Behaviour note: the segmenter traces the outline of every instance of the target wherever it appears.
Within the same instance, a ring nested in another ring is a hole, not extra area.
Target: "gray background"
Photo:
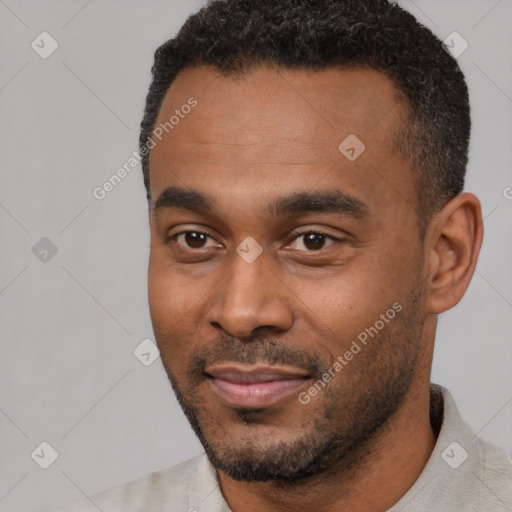
[[[137,150],[138,130],[155,48],[173,35],[188,15],[204,2],[185,0],[137,2],[29,1],[0,0],[1,67],[0,72],[1,139],[0,220],[2,239],[0,258],[0,330],[2,339],[0,365],[0,511],[44,511],[189,458],[201,449],[175,400],[159,359],[145,367],[132,353],[143,339],[153,339],[145,292],[149,241],[144,190],[139,165],[101,202],[91,195]],[[455,30],[469,42],[469,48],[458,58],[470,86],[474,124],[466,190],[474,191],[481,198],[485,220],[485,241],[475,276],[462,304],[440,318],[432,380],[449,387],[465,420],[483,437],[503,447],[512,455],[512,267],[512,201],[504,196],[512,197],[512,132],[512,0],[402,1],[404,6],[443,39]],[[42,59],[30,46],[42,31],[50,32],[60,46],[48,59]],[[41,469],[30,456],[43,440],[50,443],[60,455],[48,469]],[[50,239],[59,251],[44,262],[31,251],[42,237]]]

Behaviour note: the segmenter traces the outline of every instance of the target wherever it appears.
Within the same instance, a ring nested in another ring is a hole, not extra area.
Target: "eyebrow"
[[[288,216],[312,213],[326,214],[333,213],[356,219],[361,219],[369,215],[369,207],[360,200],[348,194],[336,189],[328,189],[319,191],[300,191],[274,199],[265,206],[264,213],[272,217]],[[202,214],[214,214],[216,207],[216,201],[202,192],[174,186],[170,186],[165,189],[153,204],[153,213],[156,214],[158,210],[167,209],[182,209]]]

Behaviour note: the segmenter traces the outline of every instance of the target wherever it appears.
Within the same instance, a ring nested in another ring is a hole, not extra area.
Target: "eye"
[[[179,241],[180,237],[183,241],[186,247],[193,249],[203,249],[205,248],[204,244],[208,238],[213,238],[209,233],[193,230],[195,231],[186,231],[178,233],[169,238],[173,240]],[[183,244],[178,242],[178,244],[183,246]]]
[[[297,234],[294,240],[298,240],[302,237],[304,237],[302,244],[308,251],[316,251],[321,250],[326,248],[324,245],[326,241],[331,241],[332,243],[326,247],[329,247],[339,240],[334,237],[320,232],[312,231]]]
[[[329,247],[340,240],[332,236],[316,231],[309,231],[302,233],[295,234],[294,241],[304,237],[302,245],[308,252],[321,250]],[[206,232],[192,230],[178,233],[169,238],[169,240],[175,240],[183,247],[191,249],[203,249],[208,247],[205,244],[209,238],[214,239],[212,235]],[[325,241],[330,241],[331,243],[325,248]],[[298,250],[305,250],[301,248]]]

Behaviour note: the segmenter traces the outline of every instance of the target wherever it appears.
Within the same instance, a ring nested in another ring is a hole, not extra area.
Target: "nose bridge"
[[[233,259],[231,270],[226,279],[222,292],[222,296],[223,308],[227,314],[235,315],[248,318],[255,317],[260,310],[265,306],[265,302],[273,299],[269,294],[269,284],[274,276],[266,267],[265,257],[262,253],[254,261],[246,260],[237,253]],[[239,250],[244,248],[241,243]]]
[[[241,337],[250,336],[251,332],[260,326],[273,327],[286,330],[291,324],[293,317],[291,312],[283,297],[283,293],[279,293],[279,278],[270,270],[265,256],[262,252],[254,259],[244,257],[254,249],[249,240],[247,247],[246,242],[242,242],[232,260],[232,267],[219,286],[208,314],[208,322],[217,324],[234,336]]]

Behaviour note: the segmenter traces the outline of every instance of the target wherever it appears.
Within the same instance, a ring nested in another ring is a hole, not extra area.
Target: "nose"
[[[293,313],[289,300],[291,294],[288,288],[277,274],[277,270],[272,270],[263,252],[255,261],[249,263],[235,253],[231,269],[218,286],[207,313],[207,321],[216,328],[221,328],[237,338],[250,338],[255,330],[259,328],[265,328],[279,332],[288,330],[293,325]]]

